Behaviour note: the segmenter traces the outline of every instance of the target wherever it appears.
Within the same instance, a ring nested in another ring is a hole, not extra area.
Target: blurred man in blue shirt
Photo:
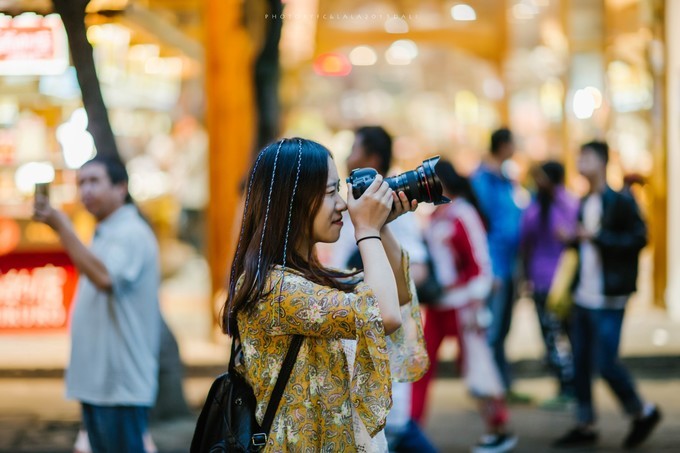
[[[158,246],[153,232],[132,202],[128,189],[128,175],[123,163],[116,159],[96,157],[83,165],[78,172],[77,180],[83,206],[97,219],[95,235],[89,248],[80,240],[67,216],[49,205],[47,197],[36,196],[34,219],[48,224],[59,236],[61,243],[80,273],[78,291],[71,319],[71,347],[70,362],[65,375],[67,397],[81,402],[84,423],[93,453],[145,452],[143,437],[148,427],[148,411],[155,404],[158,388],[159,354],[162,324],[158,296],[160,277]]]
[[[519,186],[504,173],[504,163],[512,157],[515,151],[513,136],[510,130],[504,128],[496,131],[491,135],[490,154],[471,176],[471,182],[482,209],[486,221],[490,253],[494,278],[494,287],[488,304],[493,316],[488,332],[489,341],[493,349],[495,358],[507,391],[511,382],[509,368],[506,360],[504,346],[505,339],[510,329],[515,290],[513,280],[520,239],[520,225],[522,211],[517,201]]]

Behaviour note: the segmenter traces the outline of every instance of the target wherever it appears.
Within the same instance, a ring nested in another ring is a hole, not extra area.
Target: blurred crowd
[[[363,167],[378,172],[363,194],[350,193],[346,201],[338,195],[339,177],[329,150],[314,142],[298,138],[284,139],[263,149],[254,165],[244,201],[239,241],[247,240],[245,259],[236,252],[223,326],[234,339],[232,357],[243,341],[241,359],[231,361],[229,373],[242,371],[260,389],[273,385],[269,358],[282,356],[292,335],[310,339],[296,365],[322,374],[316,377],[297,374],[291,378],[291,388],[308,388],[320,407],[327,403],[319,385],[335,385],[340,396],[351,383],[352,403],[335,398],[341,411],[329,424],[326,412],[292,392],[279,420],[285,420],[287,411],[308,411],[295,422],[275,422],[268,442],[329,444],[351,419],[355,440],[345,440],[362,452],[436,452],[423,430],[427,418],[428,400],[442,342],[449,337],[458,342],[458,369],[477,407],[484,427],[473,453],[511,452],[522,433],[513,431],[511,405],[532,403],[532,396],[515,392],[505,347],[519,290],[533,299],[545,349],[558,389],[554,397],[539,404],[544,409],[574,410],[574,426],[565,433],[555,433],[554,448],[590,447],[599,441],[591,383],[596,373],[606,381],[631,421],[630,429],[621,445],[633,449],[647,439],[662,418],[660,408],[643,398],[618,355],[626,303],[636,290],[639,254],[647,243],[647,229],[631,187],[645,182],[634,175],[627,178],[620,192],[607,185],[608,145],[597,140],[581,145],[576,168],[588,185],[580,199],[565,188],[565,167],[557,161],[538,162],[530,173],[535,191],[527,204],[524,189],[506,170],[515,152],[513,133],[501,128],[491,135],[488,155],[470,175],[463,175],[449,160],[432,161],[436,178],[421,183],[436,206],[425,223],[418,222],[413,211],[418,206],[401,191],[393,192],[382,178],[388,177],[392,162],[392,137],[380,126],[359,127],[346,164],[347,173]],[[82,276],[71,324],[72,350],[66,377],[67,397],[82,402],[83,427],[75,451],[155,451],[148,429],[149,410],[167,391],[162,378],[167,365],[163,350],[174,350],[158,305],[158,249],[149,224],[136,208],[127,189],[128,175],[122,162],[95,157],[79,170],[78,183],[83,204],[98,221],[93,241],[89,248],[77,237],[67,217],[50,205],[48,196],[36,196],[34,218],[54,229]],[[266,268],[289,272],[278,260],[278,246],[287,258],[289,239],[308,255],[282,284],[278,304],[270,304],[267,291],[254,298],[237,292],[235,274],[254,281],[242,286],[255,288],[263,249],[270,261]],[[300,188],[302,209],[292,209],[298,187],[311,184],[305,173],[328,176],[323,203],[314,217],[314,237],[296,226],[309,221],[312,203],[309,187]],[[284,430],[298,431],[301,422],[329,438],[283,436]],[[275,308],[283,335],[261,330],[270,323],[267,308]],[[234,311],[230,303],[235,296],[243,304],[262,303],[258,312]],[[282,178],[283,190],[272,190],[277,166],[296,178]],[[285,240],[265,233],[267,221],[280,222],[270,228],[285,231]],[[329,273],[324,286],[305,274],[305,270]],[[316,258],[313,246],[320,241],[330,245],[319,254],[325,270]],[[347,284],[342,278],[356,276],[363,269],[363,283]],[[307,301],[312,318],[296,308],[300,300]],[[302,165],[302,153],[321,158]],[[430,177],[420,168],[410,181]],[[354,385],[369,375],[373,385]],[[392,269],[395,280],[386,279],[386,265]],[[364,332],[342,330],[357,324]],[[355,323],[342,317],[368,317]],[[243,358],[267,361],[247,365]],[[331,330],[314,335],[321,324]],[[250,192],[257,194],[249,210]],[[352,309],[341,304],[357,300]],[[369,316],[380,316],[380,327]],[[330,372],[334,379],[318,377]],[[199,417],[198,434],[204,428]]]
[[[386,432],[391,452],[435,451],[420,429],[426,422],[429,387],[436,372],[439,348],[446,337],[454,337],[458,345],[458,367],[472,397],[476,399],[486,431],[472,450],[478,453],[512,451],[521,433],[512,433],[509,405],[533,403],[533,396],[514,392],[511,367],[505,355],[505,342],[510,330],[515,303],[521,295],[533,298],[545,348],[546,361],[555,376],[557,391],[553,398],[537,403],[544,410],[574,410],[575,427],[554,440],[554,448],[584,447],[597,443],[596,414],[592,394],[592,380],[597,372],[607,382],[631,420],[631,429],[621,445],[629,449],[645,441],[662,417],[657,406],[648,402],[637,392],[634,381],[619,359],[621,329],[627,301],[636,288],[638,257],[647,240],[646,227],[631,188],[645,181],[637,175],[626,176],[621,192],[607,186],[608,145],[597,140],[584,144],[579,151],[577,169],[589,187],[581,199],[565,188],[565,165],[555,160],[536,163],[530,172],[531,201],[526,204],[526,191],[510,173],[507,164],[516,152],[512,131],[502,128],[491,134],[488,153],[473,174],[463,176],[450,161],[440,160],[435,168],[445,196],[452,202],[437,206],[424,222],[417,222],[413,214],[402,215],[391,226],[410,258],[411,275],[416,284],[424,318],[424,335],[431,366],[423,378],[413,383],[393,383],[393,407],[388,417]],[[357,168],[373,168],[388,177],[392,156],[392,137],[380,126],[368,126],[357,129],[352,149],[346,163],[348,173]],[[353,232],[347,225],[327,256],[330,265],[341,269],[362,267]]]

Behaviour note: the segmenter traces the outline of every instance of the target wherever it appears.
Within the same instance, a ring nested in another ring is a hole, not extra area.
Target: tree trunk
[[[55,11],[61,16],[68,38],[73,63],[75,67],[84,107],[88,117],[88,130],[92,134],[99,157],[100,156],[121,160],[109,120],[96,71],[93,54],[93,49],[87,38],[85,22],[85,9],[90,0],[53,0]],[[159,370],[159,391],[156,406],[152,411],[152,418],[157,419],[168,419],[184,416],[190,413],[185,399],[182,387],[183,370],[176,339],[163,319],[162,324]]]
[[[257,146],[256,153],[266,145],[277,138],[279,134],[279,113],[280,109],[278,92],[280,75],[279,60],[279,44],[283,20],[280,17],[283,11],[281,0],[267,0],[270,17],[277,18],[268,20],[263,47],[255,63],[255,84],[258,122],[257,129]]]
[[[92,136],[99,156],[120,159],[119,154],[106,109],[96,71],[93,54],[93,49],[87,38],[85,22],[85,9],[90,0],[52,0],[56,12],[61,16],[67,35],[71,54],[81,92],[84,107],[88,117],[88,130]]]

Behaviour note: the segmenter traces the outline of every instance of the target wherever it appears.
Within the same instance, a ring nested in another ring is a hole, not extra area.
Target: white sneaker
[[[512,434],[503,434],[497,435],[487,434],[482,437],[476,446],[472,447],[472,453],[503,453],[511,451],[516,445],[518,441],[518,437]]]

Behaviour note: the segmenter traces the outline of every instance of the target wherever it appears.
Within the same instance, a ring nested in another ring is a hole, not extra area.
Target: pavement
[[[80,422],[79,405],[64,398],[63,370],[68,359],[68,336],[64,333],[44,335],[0,335],[0,453],[71,453]],[[665,312],[652,306],[642,297],[631,302],[626,317],[621,348],[624,360],[636,378],[642,394],[648,401],[660,403],[665,419],[650,441],[637,451],[644,452],[680,452],[680,323]],[[174,300],[167,296],[163,302],[167,320],[177,335],[186,369],[184,388],[186,398],[196,414],[214,377],[226,368],[225,339],[206,338],[205,332],[209,330],[209,312],[197,310],[195,303],[209,304],[204,300],[193,300],[173,289]],[[453,360],[457,353],[455,342],[444,343],[440,355],[441,366],[434,384],[431,405],[425,428],[427,434],[441,452],[468,452],[483,430],[483,425],[461,381],[455,378]],[[546,370],[543,360],[543,350],[534,309],[529,300],[519,300],[515,310],[512,329],[507,342],[507,350],[516,375],[515,389],[533,396],[537,403],[554,395],[555,383]],[[550,442],[571,427],[572,421],[570,412],[547,412],[535,405],[511,407],[511,426],[520,439],[516,452],[551,452]],[[622,415],[608,389],[599,381],[595,390],[600,416],[600,442],[597,448],[569,451],[598,452],[618,452],[629,423]],[[195,422],[195,417],[151,424],[151,433],[161,453],[187,452]]]
[[[0,394],[4,395],[0,402],[0,453],[70,453],[80,424],[78,404],[63,399],[63,381],[56,378],[38,378],[24,379],[0,378]],[[475,409],[474,401],[468,396],[462,381],[451,378],[439,378],[434,383],[429,414],[426,424],[426,433],[441,453],[467,452],[482,432],[483,424]],[[648,453],[680,452],[680,378],[652,377],[637,380],[642,394],[649,400],[660,403],[664,416],[662,423],[648,442],[636,451]],[[572,421],[570,412],[548,412],[531,405],[511,407],[511,427],[520,439],[515,451],[519,453],[554,452],[548,445],[571,426]],[[606,387],[600,383],[596,387],[595,396],[600,412],[600,442],[597,448],[569,450],[575,452],[617,452],[629,426]],[[187,453],[196,418],[189,418],[152,424],[151,433],[161,453]],[[554,381],[548,377],[518,379],[516,383],[517,390],[530,394],[538,401],[553,396]],[[212,378],[187,378],[185,385],[185,393],[192,407],[199,408]]]
[[[204,297],[198,298],[172,290],[162,300],[165,318],[179,341],[181,356],[189,375],[205,375],[226,367],[228,350],[225,336],[217,333],[211,334],[210,318]],[[624,321],[621,349],[622,357],[656,361],[680,358],[680,320],[674,320],[663,310],[653,306],[642,297],[630,301]],[[70,341],[66,332],[38,334],[19,334],[13,335],[0,332],[0,377],[41,376],[61,376],[68,361]],[[519,364],[541,362],[544,354],[543,345],[533,303],[528,299],[522,299],[517,302],[514,312],[512,328],[506,342],[506,348],[508,359]],[[444,341],[440,351],[439,360],[452,361],[457,355],[455,340]]]

